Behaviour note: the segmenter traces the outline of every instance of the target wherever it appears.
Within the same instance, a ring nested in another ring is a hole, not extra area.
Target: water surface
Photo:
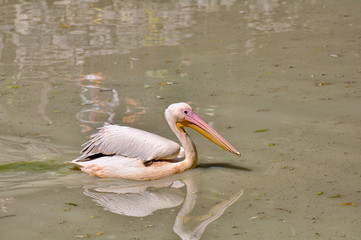
[[[1,239],[183,239],[360,239],[361,173],[361,113],[360,109],[361,95],[361,24],[361,4],[357,1],[214,1],[93,1],[15,1],[0,3],[0,209]],[[81,144],[105,122],[129,125],[175,139],[163,117],[163,111],[169,104],[180,101],[189,102],[198,114],[231,142],[242,154],[242,158],[229,154],[199,135],[189,131],[198,148],[200,168],[171,178],[153,182],[139,183],[124,180],[92,178],[63,163],[77,157]]]

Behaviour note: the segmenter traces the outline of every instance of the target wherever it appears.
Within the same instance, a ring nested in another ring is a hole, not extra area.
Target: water
[[[1,239],[75,239],[79,238],[110,239],[360,239],[361,174],[360,152],[361,116],[360,14],[361,6],[358,1],[200,1],[148,2],[95,1],[18,1],[0,3],[0,16],[0,209]],[[188,101],[197,113],[232,143],[242,154],[242,159],[223,151],[198,134],[189,131],[198,148],[200,168],[174,177],[153,182],[141,183],[117,179],[92,178],[62,163],[78,156],[80,145],[106,121],[144,129],[175,140],[163,117],[163,111],[171,102]]]

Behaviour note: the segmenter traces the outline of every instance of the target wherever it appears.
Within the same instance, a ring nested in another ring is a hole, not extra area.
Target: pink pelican
[[[82,155],[70,162],[77,165],[84,172],[92,176],[124,178],[134,180],[153,180],[162,178],[182,172],[196,167],[197,163],[197,153],[196,148],[192,140],[183,127],[190,127],[203,135],[224,149],[239,156],[242,156],[231,144],[193,112],[192,108],[187,103],[173,103],[165,111],[165,117],[170,127],[180,142],[182,146],[173,141],[149,132],[125,126],[105,124],[98,132],[91,136],[91,140],[85,143],[85,147],[81,151]]]

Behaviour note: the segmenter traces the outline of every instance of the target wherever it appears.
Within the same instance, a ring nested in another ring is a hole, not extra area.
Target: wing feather
[[[81,152],[83,155],[76,159],[77,160],[85,159],[93,155],[99,154],[110,155],[120,155],[125,157],[134,158],[141,160],[171,159],[176,157],[179,153],[181,148],[180,145],[173,141],[149,132],[125,126],[113,125],[105,125],[96,133],[92,135],[90,140],[84,144],[85,146]]]

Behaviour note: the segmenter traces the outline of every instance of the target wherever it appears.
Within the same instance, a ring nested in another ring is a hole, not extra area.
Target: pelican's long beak
[[[182,122],[181,122],[176,123],[180,125],[179,127],[187,127],[191,128],[195,130],[222,148],[226,150],[239,156],[241,156],[241,154],[225,139],[216,131],[205,122],[197,115],[191,110],[187,110],[189,114],[187,114]]]

